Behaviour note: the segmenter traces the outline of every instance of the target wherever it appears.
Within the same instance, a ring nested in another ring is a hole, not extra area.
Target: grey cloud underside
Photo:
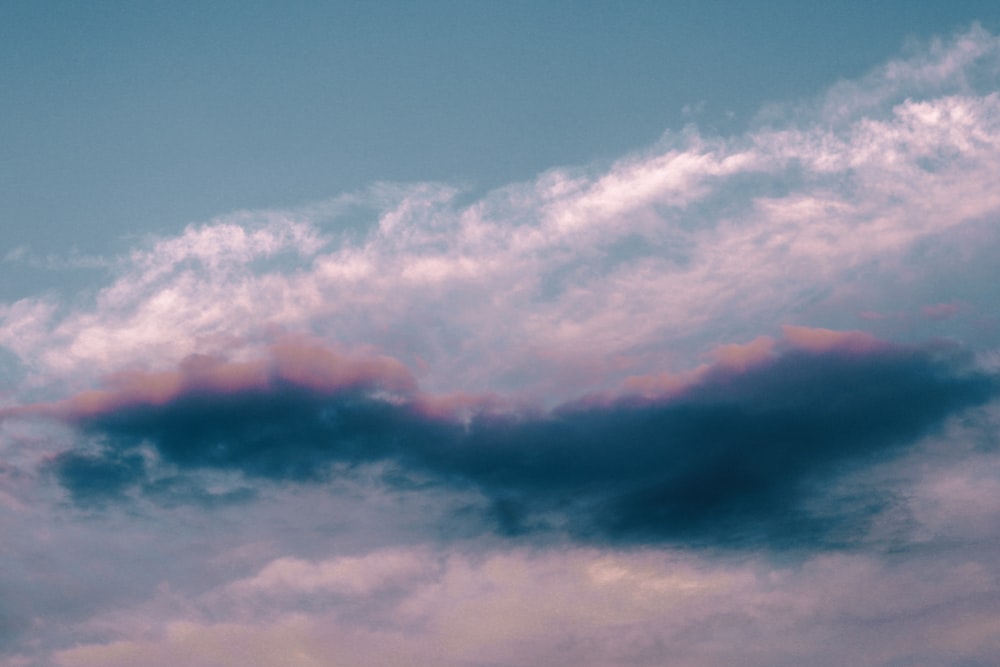
[[[79,504],[124,500],[136,488],[154,497],[166,485],[196,502],[207,495],[182,476],[188,471],[225,470],[283,483],[321,483],[337,470],[374,462],[388,463],[385,484],[400,487],[427,484],[435,488],[482,492],[490,505],[483,518],[490,530],[512,536],[558,529],[582,541],[595,542],[787,547],[844,544],[863,532],[867,515],[883,500],[876,497],[818,514],[806,508],[826,487],[846,473],[899,456],[954,413],[989,400],[998,391],[994,378],[966,371],[961,357],[923,350],[895,348],[864,353],[792,351],[740,374],[718,370],[680,395],[661,400],[621,399],[609,404],[569,403],[551,412],[477,416],[466,424],[425,416],[413,407],[356,390],[327,396],[290,384],[264,391],[188,394],[161,406],[128,407],[80,422],[80,429],[102,442],[99,454],[68,450],[51,462],[54,472]],[[142,443],[152,444],[161,460],[182,472],[173,480],[153,482],[151,463],[139,453]]]

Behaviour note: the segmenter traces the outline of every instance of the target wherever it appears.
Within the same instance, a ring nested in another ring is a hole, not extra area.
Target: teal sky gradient
[[[24,245],[37,254],[122,250],[121,237],[178,231],[185,224],[237,209],[296,205],[354,191],[376,182],[444,181],[484,189],[529,179],[548,168],[610,159],[655,141],[664,132],[694,121],[706,132],[742,130],[764,102],[812,96],[839,79],[856,77],[900,50],[905,41],[966,28],[973,19],[994,28],[1000,15],[995,3],[661,2],[426,2],[422,3],[88,2],[4,2],[0,12],[0,222],[4,231],[1,254]]]

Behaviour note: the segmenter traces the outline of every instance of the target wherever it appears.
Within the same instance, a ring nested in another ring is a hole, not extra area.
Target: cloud
[[[490,502],[485,516],[496,532],[512,536],[551,530],[598,542],[686,542],[738,547],[818,545],[846,533],[850,541],[864,533],[866,516],[843,511],[821,517],[806,511],[807,502],[823,497],[823,485],[850,470],[896,456],[958,412],[988,401],[997,392],[995,379],[970,369],[967,357],[951,347],[923,348],[896,346],[862,333],[787,327],[780,348],[770,339],[720,348],[717,363],[687,374],[687,382],[657,395],[595,395],[548,411],[486,402],[448,414],[433,397],[422,396],[400,363],[384,358],[361,360],[339,357],[311,342],[284,342],[273,347],[270,362],[232,364],[189,359],[178,372],[135,374],[114,379],[119,389],[103,393],[88,392],[41,410],[63,417],[103,445],[95,452],[68,450],[51,459],[51,468],[77,501],[119,497],[132,488],[151,484],[142,446],[152,445],[157,460],[183,470],[222,470],[279,482],[320,482],[345,472],[343,467],[385,462],[395,471],[385,479],[391,486],[412,479],[454,490],[475,489]]]
[[[62,271],[72,269],[108,269],[112,268],[112,262],[103,257],[82,254],[74,247],[67,256],[61,256],[50,253],[43,258],[30,253],[29,248],[25,246],[19,246],[7,252],[0,261],[6,264],[18,264],[25,265],[31,268],[53,271]]]
[[[938,303],[936,304],[928,304],[921,307],[920,313],[924,318],[932,320],[944,320],[953,317],[961,311],[961,305],[950,303]]]
[[[140,243],[133,252],[108,260],[109,283],[66,300],[56,293],[0,304],[0,342],[13,378],[0,394],[0,522],[9,548],[0,552],[0,665],[247,664],[478,664],[655,664],[710,665],[872,664],[987,664],[996,653],[997,395],[996,257],[1000,244],[1000,154],[999,39],[977,27],[902,58],[807,103],[768,110],[744,133],[724,138],[692,127],[614,162],[559,169],[483,194],[443,184],[381,185],[298,209],[238,212]],[[34,262],[26,248],[2,260],[14,265]]]
[[[235,582],[227,587],[227,592],[238,597],[251,596],[291,595],[322,592],[346,596],[363,596],[397,587],[402,582],[418,577],[425,578],[428,568],[425,555],[406,551],[391,550],[369,554],[363,557],[346,557],[322,563],[315,563],[293,558],[283,558],[273,561],[253,577]]]
[[[425,387],[440,392],[525,392],[557,404],[583,391],[606,389],[651,367],[677,372],[721,341],[747,340],[790,320],[824,328],[845,328],[834,312],[880,312],[901,291],[892,287],[919,274],[927,285],[953,274],[951,259],[928,257],[928,247],[959,254],[984,285],[997,277],[988,249],[998,242],[1000,198],[992,184],[1000,164],[1000,103],[995,88],[1000,41],[979,27],[879,69],[861,82],[836,86],[804,115],[781,116],[735,137],[716,137],[690,129],[610,164],[554,171],[477,197],[447,185],[379,186],[322,204],[284,211],[240,212],[188,228],[177,237],[154,239],[117,262],[114,280],[92,298],[65,305],[48,296],[0,306],[0,343],[20,357],[35,384],[69,381],[80,387],[122,369],[171,366],[194,354],[259,356],[280,332],[303,332],[348,346],[371,345],[415,369]],[[971,283],[953,287],[961,292],[916,303],[950,300],[987,304]],[[843,294],[856,294],[854,305],[837,301]]]
[[[268,392],[274,391],[276,385],[294,386],[321,394],[356,389],[378,389],[390,392],[413,392],[417,383],[407,369],[397,360],[381,355],[352,356],[333,349],[319,341],[303,336],[284,336],[268,347],[268,361],[231,362],[205,355],[193,355],[183,360],[176,371],[155,372],[133,371],[120,372],[104,379],[108,389],[82,392],[63,402],[53,405],[24,406],[20,412],[48,412],[76,419],[85,419],[90,415],[106,414],[120,408],[163,405],[186,395]]]
[[[736,663],[753,667],[854,664],[880,666],[914,663],[930,656],[938,664],[986,664],[999,647],[994,629],[997,621],[995,566],[989,558],[967,555],[956,560],[916,560],[904,563],[862,554],[823,555],[798,566],[775,566],[752,560],[710,562],[674,551],[601,551],[575,548],[537,551],[516,549],[484,554],[417,549],[295,563],[303,575],[287,582],[312,602],[300,598],[255,609],[241,595],[242,579],[209,591],[183,612],[165,615],[152,633],[129,632],[112,642],[81,644],[56,653],[55,664],[65,667],[184,664],[199,667],[253,663],[262,667],[329,664],[376,665],[433,664],[482,667],[501,665],[661,665],[667,651],[673,664],[696,667]],[[346,569],[385,574],[379,581],[400,587],[392,599],[385,598],[377,585],[368,596],[381,613],[360,618],[351,616],[365,592],[343,605],[330,604],[328,573]],[[254,579],[268,579],[287,561],[279,559],[264,565]],[[397,579],[400,563],[409,575]]]

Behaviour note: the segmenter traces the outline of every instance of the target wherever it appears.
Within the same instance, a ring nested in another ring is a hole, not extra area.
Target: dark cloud
[[[50,462],[49,467],[57,476],[62,485],[70,491],[73,501],[82,506],[100,506],[111,500],[120,499],[125,491],[146,475],[145,465],[142,457],[137,454],[108,448],[98,454],[92,454],[69,451],[59,454]]]
[[[385,457],[389,443],[413,429],[402,410],[389,402],[372,398],[362,393],[347,391],[326,395],[294,385],[279,384],[260,390],[241,390],[231,394],[196,392],[182,395],[162,405],[134,405],[86,419],[82,424],[87,431],[105,435],[112,451],[123,451],[140,442],[149,441],[165,461],[186,468],[238,469],[249,476],[296,481],[316,481],[325,478],[327,462],[336,461],[363,462]]]
[[[479,413],[466,422],[428,415],[418,400],[402,400],[355,388],[324,392],[285,381],[226,393],[201,389],[179,395],[164,403],[126,405],[77,419],[81,429],[104,440],[102,454],[64,453],[53,462],[61,481],[79,503],[117,496],[128,487],[151,488],[135,449],[144,442],[154,447],[161,460],[182,470],[236,470],[246,476],[283,482],[317,482],[329,478],[332,463],[359,465],[377,461],[391,463],[390,484],[406,485],[418,477],[440,487],[480,491],[490,503],[483,515],[498,533],[514,536],[554,528],[586,541],[661,542],[726,546],[809,545],[847,541],[879,505],[877,499],[851,503],[852,510],[815,512],[805,509],[829,482],[848,472],[895,456],[957,411],[985,402],[997,391],[994,379],[967,371],[962,357],[938,351],[884,346],[861,349],[792,350],[739,371],[721,365],[670,398],[578,402],[546,413]],[[174,483],[174,495],[185,488]]]

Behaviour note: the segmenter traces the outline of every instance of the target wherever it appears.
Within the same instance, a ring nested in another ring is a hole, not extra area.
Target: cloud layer
[[[107,283],[0,303],[0,531],[0,667],[394,664],[491,665],[686,665],[990,665],[997,654],[1000,460],[997,447],[1000,325],[995,286],[1000,283],[1000,39],[976,26],[803,102],[772,106],[741,134],[721,137],[691,126],[616,162],[553,170],[487,194],[446,184],[380,185],[298,209],[234,212],[167,237],[142,239],[129,255],[87,260],[109,269]],[[5,262],[29,261],[17,250]]]

